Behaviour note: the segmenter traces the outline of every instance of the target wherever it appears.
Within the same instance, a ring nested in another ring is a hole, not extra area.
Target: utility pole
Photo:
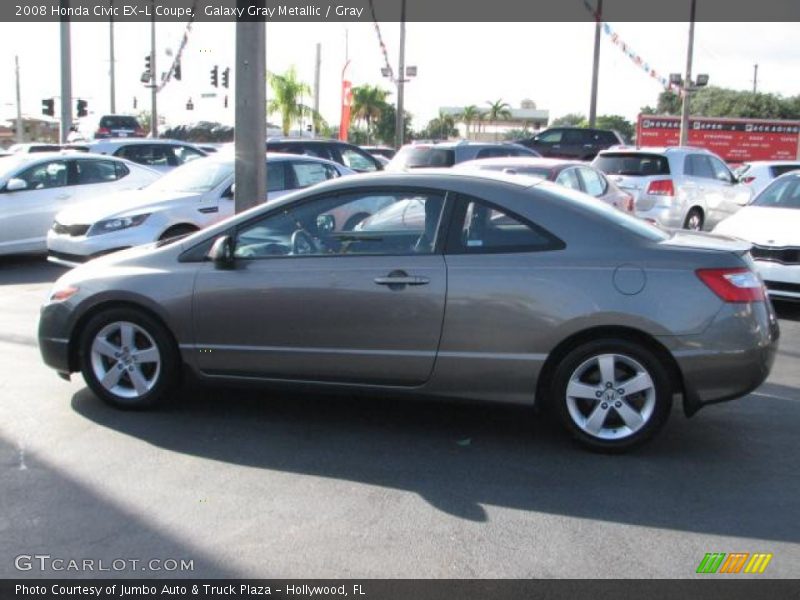
[[[235,119],[235,209],[238,213],[264,202],[266,198],[267,180],[265,155],[266,133],[266,31],[264,21],[247,21],[237,20],[236,26]],[[243,14],[247,14],[247,7],[252,0],[237,0],[237,7],[245,9]],[[255,5],[266,6],[266,0],[258,0]]]
[[[689,106],[690,94],[692,86],[691,73],[692,65],[694,34],[695,17],[696,11],[696,0],[691,0],[689,36],[688,43],[686,70],[682,90],[682,106],[680,136],[680,146],[688,145],[689,113],[690,108]]]
[[[156,44],[156,38],[155,0],[151,0],[151,8],[153,16],[151,22],[151,76],[150,80],[151,90],[151,131],[150,136],[154,139],[158,137],[158,124],[157,101],[157,85]]]
[[[603,0],[597,0],[597,8],[595,14],[595,20],[596,24],[595,29],[593,68],[589,117],[589,127],[595,127],[596,122],[597,102],[600,52],[601,31],[602,23],[602,6]]]
[[[109,73],[110,79],[110,111],[113,115],[116,113],[115,104],[115,54],[114,31],[114,23],[113,16],[110,16],[109,21],[109,41],[110,69]],[[113,7],[113,0],[110,0],[110,6]]]
[[[321,53],[321,43],[316,43],[316,50],[315,72],[314,85],[314,105],[315,117],[319,114],[320,90]],[[317,133],[316,127],[317,119],[313,118],[312,121],[312,127],[313,137],[316,137]]]
[[[16,143],[24,143],[24,130],[22,120],[20,86],[20,73],[18,56],[15,55],[16,92],[16,107],[17,111],[16,128]]]
[[[758,68],[758,64],[754,64],[754,68],[753,87],[753,94],[757,93],[757,86]]]
[[[397,87],[398,96],[397,101],[395,147],[400,148],[404,143],[404,93],[405,71],[405,26],[406,0],[401,0],[400,42]]]
[[[70,22],[69,17],[62,17],[60,24],[61,77],[61,102],[60,111],[61,117],[59,143],[66,143],[69,134],[71,130],[72,99],[71,92],[71,51]],[[66,14],[69,5],[69,0],[60,0],[60,5]]]

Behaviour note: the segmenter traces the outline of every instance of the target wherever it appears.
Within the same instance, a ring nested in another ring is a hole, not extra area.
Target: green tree
[[[596,127],[599,129],[605,129],[617,131],[621,134],[626,143],[632,140],[635,134],[635,125],[620,115],[599,115],[596,120]]]
[[[498,138],[498,133],[496,129],[497,123],[501,120],[508,120],[511,116],[511,106],[501,99],[494,102],[487,101],[489,108],[486,114],[486,119],[494,125],[495,125],[495,142]]]
[[[295,67],[291,66],[284,74],[268,73],[268,81],[273,93],[273,98],[268,101],[267,109],[269,114],[279,113],[281,117],[281,127],[284,135],[288,135],[293,123],[303,116],[313,116],[313,110],[299,101],[303,96],[311,97],[311,90],[309,85],[298,80]]]
[[[387,104],[374,126],[374,132],[375,140],[383,143],[387,145],[394,146],[396,129],[396,109],[392,104]],[[404,111],[404,127],[405,131],[404,139],[409,140],[413,139],[412,123],[412,116],[408,111]]]
[[[376,86],[364,85],[352,88],[353,98],[351,119],[361,120],[365,123],[367,136],[367,143],[369,143],[372,135],[373,124],[380,119],[381,115],[389,106],[385,99],[391,93]]]
[[[577,113],[569,113],[555,119],[550,123],[549,127],[585,127],[589,123],[584,115]]]
[[[796,96],[785,98],[778,95],[722,88],[714,86],[702,88],[691,94],[689,104],[690,114],[694,116],[739,118],[794,119],[800,118],[800,96]],[[659,94],[657,105],[654,112],[651,107],[643,107],[641,113],[646,114],[681,115],[681,97],[670,90],[665,90]]]
[[[470,140],[471,124],[479,120],[481,115],[480,109],[475,105],[470,105],[465,107],[464,107],[458,116],[458,121],[465,123],[465,137]]]

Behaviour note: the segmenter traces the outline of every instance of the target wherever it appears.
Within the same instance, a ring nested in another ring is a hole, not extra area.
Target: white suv
[[[717,223],[733,214],[752,199],[752,192],[749,187],[742,185],[723,161],[715,154],[705,149],[689,147],[669,147],[665,148],[614,149],[601,151],[591,164],[608,175],[609,179],[622,189],[635,197],[635,215],[668,228],[682,228],[694,230],[711,230]]]

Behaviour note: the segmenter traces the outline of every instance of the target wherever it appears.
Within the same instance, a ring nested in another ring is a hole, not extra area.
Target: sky
[[[418,66],[418,75],[406,85],[405,106],[412,113],[414,129],[421,129],[443,106],[486,105],[488,101],[502,100],[517,108],[526,97],[555,118],[571,112],[589,113],[594,23],[407,23],[406,64]],[[294,64],[301,79],[313,86],[316,43],[322,44],[320,110],[329,123],[338,124],[342,68],[345,62],[345,39],[350,63],[347,74],[353,85],[370,84],[383,86],[395,97],[396,87],[379,73],[384,62],[373,23],[267,23],[267,70],[281,72]],[[800,94],[800,43],[800,23],[696,23],[693,73],[709,73],[711,84],[741,90],[753,89],[753,64],[758,64],[758,90],[789,96]],[[182,61],[183,81],[171,81],[159,95],[159,111],[171,125],[205,119],[233,124],[233,80],[228,109],[223,108],[224,90],[211,88],[209,72],[213,65],[234,66],[235,23],[194,23]],[[59,23],[0,23],[0,73],[6,84],[0,87],[0,118],[15,116],[14,55],[19,55],[23,114],[40,115],[42,98],[59,96]],[[655,105],[661,86],[604,35],[601,39],[598,114],[619,114],[633,121],[643,105]],[[75,23],[71,24],[73,97],[87,99],[90,112],[101,114],[110,111],[108,23]],[[133,114],[150,106],[150,92],[139,83],[150,41],[150,23],[116,23],[115,31],[117,112]],[[650,67],[665,75],[685,70],[688,23],[608,23],[611,27]],[[157,59],[159,72],[171,62],[167,53],[176,51],[185,28],[185,23],[158,23],[157,28]],[[399,23],[379,23],[393,68],[397,68]],[[184,109],[189,97],[193,100],[195,111]],[[200,94],[217,92],[216,98],[202,98]],[[138,97],[138,109],[133,109],[133,97]]]

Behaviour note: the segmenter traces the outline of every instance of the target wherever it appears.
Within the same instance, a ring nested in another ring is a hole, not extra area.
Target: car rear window
[[[800,164],[794,164],[792,165],[775,165],[771,168],[773,176],[777,177],[791,171],[794,171],[800,169]]]
[[[395,164],[405,168],[445,167],[449,167],[455,164],[455,154],[452,149],[440,148],[428,146],[412,146],[400,150],[395,156],[393,160]]]
[[[99,123],[99,127],[109,129],[128,129],[135,130],[139,128],[139,124],[135,117],[123,116],[103,116]]]
[[[591,165],[607,174],[634,176],[669,175],[670,171],[667,158],[658,154],[630,153],[604,153],[599,155]]]

